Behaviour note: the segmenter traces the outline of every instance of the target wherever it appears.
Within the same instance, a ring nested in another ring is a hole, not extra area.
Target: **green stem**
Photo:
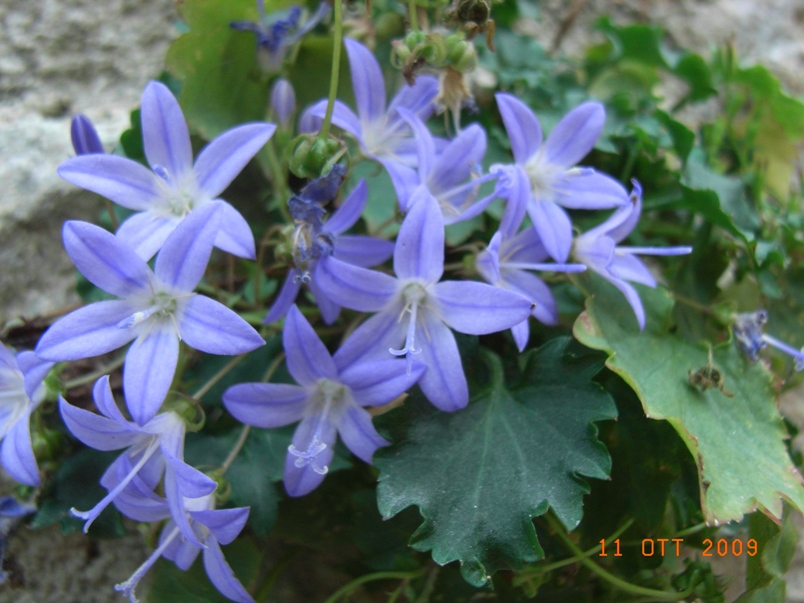
[[[404,580],[409,580],[418,576],[425,572],[423,568],[416,571],[408,572],[396,572],[392,571],[382,572],[378,572],[362,576],[353,580],[339,589],[332,595],[326,599],[325,603],[335,603],[348,594],[349,594],[362,584],[373,581],[382,580],[391,580],[395,579]]]
[[[565,534],[563,526],[549,514],[543,516],[548,524],[552,527],[556,534],[570,551],[578,558],[579,562],[585,566],[591,571],[618,589],[631,594],[650,597],[657,600],[666,601],[675,601],[684,599],[692,593],[691,589],[681,592],[672,592],[647,588],[632,584],[615,576],[584,556],[583,551]]]
[[[342,15],[342,0],[334,0],[334,29],[333,50],[332,65],[329,94],[327,108],[324,120],[318,138],[320,140],[326,140],[328,136],[337,93],[340,65],[341,48],[343,44]]]
[[[285,353],[283,352],[277,356],[269,366],[262,378],[261,382],[268,382],[278,367],[281,362],[285,359]]]
[[[278,560],[265,579],[257,591],[255,600],[260,603],[267,603],[268,597],[276,582],[281,575],[292,560],[299,554],[299,550],[293,549],[286,553]]]
[[[104,375],[108,374],[123,365],[125,360],[125,354],[108,364],[103,366],[92,372],[70,380],[64,383],[63,387],[65,391],[72,389],[91,382]]]
[[[113,205],[111,201],[107,199],[104,199],[105,203],[114,231],[117,231],[118,227],[118,221],[114,212]]]
[[[224,474],[229,468],[243,447],[246,441],[250,431],[250,425],[244,425],[238,438],[238,439],[221,466],[221,473]]]
[[[198,400],[208,392],[211,388],[240,362],[245,358],[246,354],[243,354],[236,356],[231,360],[220,370],[192,395],[192,398]]]
[[[409,19],[410,23],[410,27],[412,31],[416,31],[419,29],[418,24],[418,16],[417,14],[418,8],[416,0],[409,0],[408,5]]]

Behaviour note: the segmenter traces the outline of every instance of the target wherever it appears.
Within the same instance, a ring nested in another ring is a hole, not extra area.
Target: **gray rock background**
[[[108,150],[112,148],[124,128],[146,82],[160,72],[167,46],[175,34],[175,6],[170,0],[4,0],[0,4],[0,327],[14,317],[35,317],[76,303],[74,270],[61,246],[60,227],[65,219],[94,219],[101,204],[100,199],[62,182],[54,172],[59,163],[73,154],[68,134],[71,114],[83,111],[94,121]],[[594,40],[591,25],[598,16],[609,13],[616,22],[646,22],[662,24],[673,44],[703,52],[731,41],[745,62],[762,62],[775,72],[792,93],[804,94],[804,4],[799,0],[574,0],[545,0],[540,3],[540,18],[522,22],[521,28],[549,46],[571,12],[576,14],[561,42],[561,51],[576,52]],[[122,601],[111,587],[129,576],[147,555],[139,537],[90,545],[80,533],[63,539],[56,528],[35,533],[23,529],[10,540],[10,554],[24,573],[27,585],[23,590],[0,586],[0,603],[100,603]],[[804,554],[801,549],[789,578],[789,602],[804,602]],[[801,392],[793,392],[786,401],[795,409],[804,405]],[[736,579],[732,593],[740,593],[740,579]],[[740,567],[723,569],[733,575]],[[0,484],[0,494],[9,488]]]

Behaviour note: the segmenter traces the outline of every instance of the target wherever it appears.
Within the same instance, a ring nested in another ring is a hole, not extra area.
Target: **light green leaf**
[[[617,412],[610,397],[590,379],[601,369],[598,355],[575,356],[568,349],[568,338],[559,338],[528,354],[520,380],[511,390],[504,380],[499,359],[489,353],[493,376],[490,383],[467,408],[450,414],[437,410],[416,393],[403,408],[382,417],[396,444],[378,451],[374,461],[380,472],[377,503],[384,518],[392,517],[410,505],[417,505],[425,521],[411,537],[410,545],[421,551],[432,550],[433,560],[442,565],[459,559],[464,579],[476,586],[484,585],[494,571],[541,559],[543,555],[531,519],[551,509],[568,529],[576,528],[582,517],[582,498],[589,488],[580,475],[602,479],[608,476],[611,461],[605,448],[597,439],[592,422],[613,418]]]
[[[801,477],[788,457],[784,444],[786,433],[777,409],[770,375],[762,365],[750,363],[734,345],[727,344],[714,349],[714,365],[725,378],[725,389],[735,396],[730,398],[716,388],[700,391],[689,384],[689,374],[708,364],[708,349],[684,340],[675,333],[671,321],[673,302],[665,291],[638,287],[647,315],[645,332],[639,331],[631,309],[619,292],[600,278],[585,280],[594,296],[588,300],[586,310],[575,323],[574,334],[584,345],[610,353],[606,365],[621,376],[637,393],[648,418],[666,420],[676,429],[697,462],[704,518],[711,524],[736,520],[760,507],[775,517],[781,517],[783,498],[804,509],[804,490]]]

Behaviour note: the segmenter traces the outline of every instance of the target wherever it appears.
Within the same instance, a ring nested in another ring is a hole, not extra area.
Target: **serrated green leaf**
[[[182,571],[172,562],[162,558],[157,561],[152,571],[153,577],[144,603],[231,603],[230,599],[222,595],[208,579],[201,560],[203,553],[199,551],[199,557],[186,572]],[[239,538],[230,545],[222,548],[225,559],[243,585],[248,589],[251,582],[255,579],[261,558],[260,550],[251,539]]]
[[[726,390],[735,395],[731,399],[714,387],[702,392],[690,385],[689,374],[708,364],[708,349],[684,340],[675,333],[670,323],[673,301],[664,290],[638,287],[647,316],[646,329],[640,333],[631,309],[618,291],[600,278],[584,280],[594,296],[588,300],[586,310],[575,323],[574,334],[584,345],[610,353],[606,365],[624,379],[638,395],[648,418],[667,420],[677,431],[698,463],[703,513],[708,523],[738,520],[746,513],[762,508],[776,517],[781,517],[783,497],[804,509],[804,490],[801,477],[789,459],[784,444],[786,433],[777,409],[770,375],[761,364],[751,364],[733,344],[714,349],[714,364],[724,377]]]
[[[442,565],[459,559],[464,578],[476,587],[486,583],[490,574],[501,568],[516,568],[544,557],[531,520],[551,509],[568,529],[576,527],[582,516],[582,498],[589,488],[580,476],[606,478],[610,469],[610,459],[591,422],[613,418],[617,412],[610,397],[590,379],[600,370],[600,358],[568,354],[568,338],[553,340],[527,356],[522,378],[516,389],[509,390],[504,383],[499,358],[489,354],[493,375],[491,385],[464,410],[443,414],[414,393],[403,408],[383,416],[396,444],[375,454],[375,464],[380,471],[377,502],[383,517],[392,517],[410,505],[417,505],[425,520],[409,541],[415,550],[432,550],[433,560]]]

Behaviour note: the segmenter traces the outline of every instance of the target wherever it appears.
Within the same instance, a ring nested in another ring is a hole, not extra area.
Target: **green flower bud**
[[[321,139],[315,134],[306,134],[298,137],[292,143],[294,147],[289,162],[289,170],[299,178],[316,179],[329,172],[331,168],[346,152],[346,148],[342,142],[333,138]]]

